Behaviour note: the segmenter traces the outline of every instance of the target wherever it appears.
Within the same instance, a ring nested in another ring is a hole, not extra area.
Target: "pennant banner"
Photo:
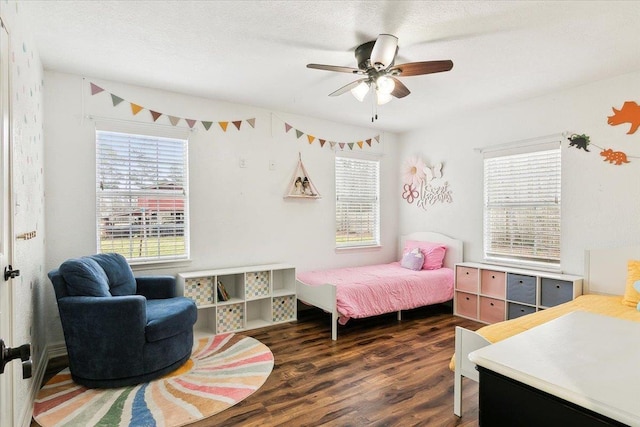
[[[148,109],[138,104],[127,101],[131,109],[132,114],[135,116],[143,110],[148,110],[154,123],[162,116],[166,116],[172,126],[177,126],[181,120],[184,120],[188,127],[193,129],[199,121],[207,132],[211,129],[213,123],[218,123],[222,131],[226,132],[229,123],[232,123],[237,130],[240,131],[244,121],[252,128],[255,128],[255,118],[251,118],[243,120],[225,121],[209,121],[183,118]],[[90,82],[91,96],[104,92],[110,95],[113,106],[114,108],[126,100],[112,93],[107,92],[105,89],[95,84]]]
[[[365,140],[361,140],[354,142],[340,142],[330,141],[325,138],[320,138],[302,131],[293,127],[290,123],[284,122],[284,129],[287,134],[291,129],[295,129],[296,138],[299,139],[305,134],[310,145],[317,141],[319,142],[321,149],[328,142],[328,147],[332,150],[337,149],[344,150],[345,147],[352,151],[356,146],[361,149],[365,149],[365,142],[367,147],[372,147],[372,140],[375,140],[378,144],[380,141],[380,135],[377,135],[373,138],[369,138]]]

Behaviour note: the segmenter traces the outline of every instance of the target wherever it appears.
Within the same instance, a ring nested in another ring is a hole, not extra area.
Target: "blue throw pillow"
[[[67,288],[69,296],[85,296],[106,297],[110,297],[108,277],[105,272],[97,262],[90,258],[85,257],[67,260],[60,266],[59,270],[64,279],[67,283]]]
[[[107,275],[108,281],[108,287],[110,294],[114,296],[135,295],[137,287],[134,275],[127,261],[121,254],[113,253],[104,253],[93,255],[90,257],[97,262]]]

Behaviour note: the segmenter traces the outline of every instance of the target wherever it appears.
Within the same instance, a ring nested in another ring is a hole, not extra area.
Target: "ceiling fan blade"
[[[397,72],[399,76],[411,76],[428,74],[448,71],[452,69],[454,63],[450,60],[441,60],[439,61],[432,61],[414,62],[396,65],[390,68],[388,72],[392,73]]]
[[[395,84],[394,89],[391,93],[391,95],[397,98],[402,98],[410,94],[410,90],[398,79],[394,77],[389,76],[394,82]]]
[[[359,79],[348,84],[329,94],[329,96],[338,96],[343,94],[358,86],[361,83],[368,80],[368,78],[362,78],[364,79]]]
[[[318,64],[307,64],[307,68],[317,69],[322,70],[340,72],[355,74],[362,74],[361,70],[351,67],[338,66]]]
[[[397,51],[398,38],[389,34],[380,34],[376,40],[371,52],[370,59],[371,64],[378,70],[381,70],[386,68],[393,64]]]

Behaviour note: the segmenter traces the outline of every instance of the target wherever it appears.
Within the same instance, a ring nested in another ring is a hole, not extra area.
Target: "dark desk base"
[[[578,426],[582,427],[603,426],[626,426],[624,424],[524,384],[484,368],[478,367],[480,374],[479,397],[479,425],[485,427],[515,426],[522,427],[556,427]]]

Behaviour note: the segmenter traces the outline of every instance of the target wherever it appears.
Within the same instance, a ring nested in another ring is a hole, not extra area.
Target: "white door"
[[[0,31],[0,196],[0,331],[0,338],[4,339],[6,347],[12,347],[12,305],[11,280],[4,281],[4,270],[12,261],[11,257],[13,244],[11,224],[11,173],[9,127],[9,47],[8,34],[4,24],[0,21],[2,27]],[[13,425],[13,371],[15,362],[6,365],[4,374],[0,376],[0,426],[8,426]]]

